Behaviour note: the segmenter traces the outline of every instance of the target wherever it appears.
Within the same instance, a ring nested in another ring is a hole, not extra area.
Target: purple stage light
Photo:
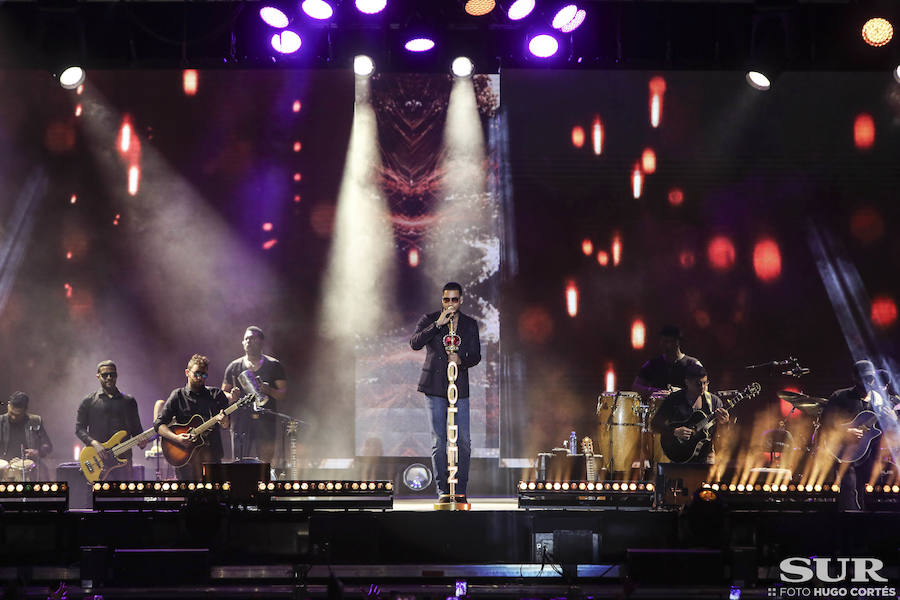
[[[579,9],[576,13],[575,17],[570,21],[561,27],[560,30],[564,33],[568,33],[573,31],[579,27],[584,21],[586,16],[586,11],[583,9]]]
[[[515,0],[509,8],[508,11],[508,18],[511,20],[519,20],[524,18],[530,14],[535,7],[535,0]]]
[[[547,58],[553,56],[558,51],[559,45],[555,37],[547,34],[540,34],[530,38],[528,45],[529,51],[535,56],[542,58]]]
[[[355,4],[359,11],[366,14],[375,14],[381,12],[386,6],[387,0],[356,0]]]
[[[424,37],[419,37],[417,38],[413,38],[406,42],[405,49],[412,52],[423,52],[431,50],[435,46],[435,42],[432,39]]]
[[[334,9],[329,3],[322,0],[303,0],[301,6],[303,11],[310,17],[319,20],[326,20],[332,17],[334,13]]]
[[[273,35],[271,42],[272,47],[277,51],[283,54],[288,54],[293,53],[299,50],[302,42],[300,36],[296,33],[290,30],[285,30],[280,33]]]
[[[287,27],[289,23],[289,20],[285,13],[279,9],[271,6],[265,6],[260,9],[259,14],[263,21],[270,26],[281,29]]]
[[[578,10],[577,6],[573,4],[569,4],[560,9],[554,16],[551,24],[554,29],[560,29],[574,19]]]

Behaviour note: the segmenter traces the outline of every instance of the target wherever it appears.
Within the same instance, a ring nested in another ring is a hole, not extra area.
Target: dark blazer
[[[426,347],[426,354],[417,390],[426,394],[446,398],[449,383],[447,375],[448,358],[443,343],[443,338],[449,331],[448,324],[438,328],[435,324],[442,311],[425,314],[419,321],[415,332],[410,339],[410,345],[414,351]],[[456,383],[460,398],[469,398],[469,386],[468,369],[478,364],[481,359],[481,349],[477,322],[472,318],[460,312],[458,318],[457,333],[461,339],[461,345],[458,354],[461,360],[458,377]]]
[[[52,444],[43,426],[41,416],[29,413],[25,431],[26,440],[25,444],[27,448],[37,449],[41,457],[49,455],[52,451]],[[18,455],[20,449],[14,448],[9,448],[9,433],[10,425],[8,413],[0,415],[0,457],[14,457]]]

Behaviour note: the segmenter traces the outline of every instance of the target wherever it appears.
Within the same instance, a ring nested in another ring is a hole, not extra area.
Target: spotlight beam
[[[19,268],[23,260],[35,219],[35,213],[46,188],[47,178],[43,170],[35,168],[29,176],[18,196],[11,216],[7,225],[0,250],[0,314],[5,307],[17,276]]]

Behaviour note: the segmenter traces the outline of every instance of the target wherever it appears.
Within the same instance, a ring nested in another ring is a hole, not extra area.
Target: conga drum
[[[633,468],[641,468],[644,457],[641,448],[641,396],[637,392],[625,391],[602,392],[598,398],[597,410],[599,430],[597,436],[598,442],[596,451],[603,455],[601,464],[613,478],[629,477]]]
[[[7,481],[15,481],[20,482],[33,480],[36,473],[37,466],[34,460],[17,457],[9,460],[9,466],[5,473]]]

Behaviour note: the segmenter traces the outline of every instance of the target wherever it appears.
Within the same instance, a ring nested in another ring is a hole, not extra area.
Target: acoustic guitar
[[[189,462],[197,449],[207,444],[206,435],[218,422],[217,413],[209,419],[204,421],[200,415],[194,415],[185,423],[172,422],[168,426],[171,431],[177,435],[185,433],[190,434],[194,440],[193,444],[187,448],[162,436],[161,438],[163,455],[168,463],[175,467],[181,467]],[[253,394],[249,394],[224,409],[225,417],[255,399]]]
[[[860,461],[868,452],[872,442],[882,434],[882,430],[878,426],[877,416],[873,411],[865,410],[857,414],[852,421],[838,425],[832,433],[824,440],[824,444],[829,453],[840,463],[854,463]],[[845,432],[849,428],[857,428],[863,430],[862,438],[849,438],[841,432]]]
[[[104,448],[110,450],[114,458],[112,461],[104,461],[102,454],[97,452],[92,445],[88,445],[82,449],[79,458],[80,467],[84,475],[89,482],[93,483],[99,480],[106,480],[112,471],[127,464],[127,460],[118,458],[134,446],[153,439],[157,434],[153,427],[123,442],[127,432],[123,430],[118,431],[105,442],[101,444]]]
[[[716,424],[714,416],[696,409],[686,421],[668,423],[667,429],[661,433],[660,442],[665,455],[673,462],[680,463],[688,462],[698,456],[703,446],[712,439],[713,431]],[[729,410],[745,399],[752,398],[760,393],[761,389],[760,385],[754,382],[729,399],[722,402],[725,410]],[[689,439],[683,440],[676,438],[673,431],[680,427],[689,427],[693,432]]]
[[[586,479],[590,482],[597,482],[597,472],[595,462],[595,458],[593,450],[593,443],[590,437],[584,437],[581,443],[582,451],[585,457],[586,473]]]

